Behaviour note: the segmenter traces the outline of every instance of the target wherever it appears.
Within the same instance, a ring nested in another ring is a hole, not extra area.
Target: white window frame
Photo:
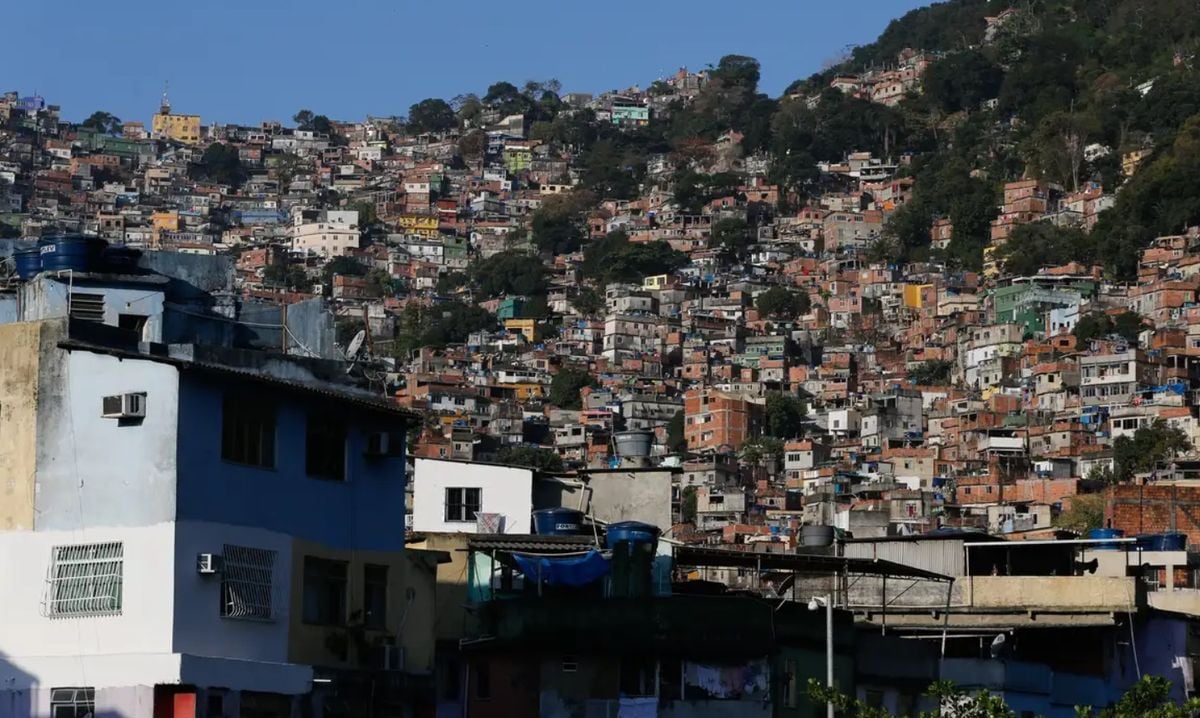
[[[222,563],[220,616],[226,619],[260,621],[271,621],[275,620],[273,593],[273,573],[277,552],[272,550],[225,544],[223,548]]]
[[[46,587],[43,603],[43,615],[50,618],[108,616],[121,615],[123,602],[123,542],[103,542],[99,543],[53,546],[47,572]]]

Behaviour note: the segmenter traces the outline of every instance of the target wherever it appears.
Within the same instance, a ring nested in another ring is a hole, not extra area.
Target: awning
[[[754,552],[691,546],[680,546],[675,549],[674,559],[677,566],[737,567],[773,570],[811,575],[826,576],[838,573],[909,578],[953,582],[953,577],[884,560],[833,556],[814,554]]]

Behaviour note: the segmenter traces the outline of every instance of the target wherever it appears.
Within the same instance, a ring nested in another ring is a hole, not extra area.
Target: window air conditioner
[[[120,419],[145,418],[146,393],[127,393],[118,395],[104,396],[102,402],[102,417]]]
[[[221,555],[210,553],[201,553],[197,555],[197,574],[210,575],[218,573],[221,569],[222,559]]]

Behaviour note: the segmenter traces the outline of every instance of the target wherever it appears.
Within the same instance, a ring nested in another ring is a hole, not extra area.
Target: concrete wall
[[[47,339],[58,338],[63,328],[58,324],[23,323],[0,325],[0,531],[33,529],[35,494],[35,466],[37,446],[37,400],[40,351],[44,334]]]
[[[368,551],[336,548],[298,539],[293,543],[290,585],[291,610],[287,621],[288,631],[287,659],[294,663],[333,667],[352,667],[368,664],[374,656],[357,654],[354,640],[350,640],[345,659],[332,651],[327,643],[332,635],[336,641],[348,635],[347,627],[309,624],[304,621],[303,605],[304,557],[313,556],[347,563],[347,583],[345,601],[348,625],[360,625],[364,602],[364,567],[368,564],[387,566],[387,613],[384,630],[368,629],[363,632],[369,643],[395,636],[409,607],[406,581],[407,563],[403,551]]]
[[[468,561],[470,553],[466,551],[466,534],[426,534],[422,541],[407,545],[406,549],[424,549],[447,552],[450,561],[437,567],[435,633],[438,640],[455,642],[468,635],[475,635],[477,631],[475,613],[467,611],[469,579]]]
[[[958,580],[965,584],[969,604],[974,608],[1003,608],[1023,610],[1040,609],[1082,611],[1127,611],[1137,608],[1136,578],[1092,576],[977,576]]]
[[[26,283],[20,288],[20,319],[25,322],[68,317],[70,293],[97,294],[104,296],[104,314],[103,323],[110,326],[119,326],[119,314],[144,315],[147,319],[141,338],[143,341],[160,342],[163,336],[164,286],[155,284],[116,286],[91,284],[87,282],[77,282],[73,286],[65,279],[44,275]]]
[[[190,521],[176,523],[174,557],[174,587],[175,621],[172,637],[172,649],[178,653],[272,662],[287,662],[288,628],[292,612],[300,608],[292,605],[290,588],[292,572],[292,538],[286,535],[254,528]],[[200,575],[195,568],[198,553],[221,554],[225,544],[274,551],[272,603],[274,615],[271,621],[221,618],[221,575]]]
[[[387,430],[403,433],[404,426],[399,417],[349,407],[345,403],[280,390],[259,383],[220,381],[190,372],[181,383],[180,392],[179,449],[179,519],[257,527],[294,536],[334,548],[391,551],[402,550],[404,542],[404,495],[406,475],[404,457],[373,458],[363,455],[369,432]],[[221,460],[222,404],[227,393],[237,396],[253,396],[276,407],[276,461],[273,469],[237,464]],[[333,481],[308,477],[305,464],[306,421],[309,413],[339,412],[347,424],[346,481]]]
[[[174,366],[149,361],[127,360],[86,351],[74,351],[64,354],[56,351],[43,359],[39,373],[36,525],[37,530],[66,530],[102,526],[145,526],[169,522],[175,518],[176,429],[179,422],[178,371]],[[146,419],[129,422],[101,417],[102,397],[131,392],[146,392]]]
[[[174,563],[174,524],[165,523],[147,527],[73,529],[61,531],[12,532],[0,534],[0,574],[6,578],[0,585],[0,656],[19,662],[25,657],[67,657],[142,654],[171,654],[175,605],[172,574],[168,568]],[[121,541],[123,545],[122,609],[119,615],[78,618],[51,618],[43,615],[47,573],[55,546]],[[145,680],[143,676],[114,673],[110,683],[84,683],[80,685],[133,685]],[[74,685],[58,675],[33,675],[37,682],[48,685]]]
[[[445,492],[447,488],[481,488],[481,512],[504,515],[503,534],[531,534],[532,490],[532,470],[522,468],[418,458],[415,460],[413,502],[413,531],[418,532],[459,533],[476,533],[476,522],[445,522]]]

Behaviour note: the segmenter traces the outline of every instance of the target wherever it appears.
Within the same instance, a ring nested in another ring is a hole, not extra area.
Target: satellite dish
[[[366,333],[365,330],[360,330],[352,339],[348,345],[345,353],[348,360],[354,360],[357,356],[361,349],[366,337]]]

